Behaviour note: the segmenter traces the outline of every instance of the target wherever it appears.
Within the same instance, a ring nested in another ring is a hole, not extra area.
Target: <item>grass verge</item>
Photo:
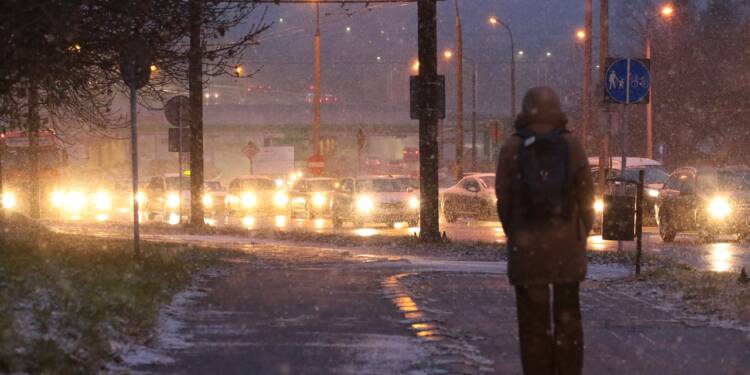
[[[0,244],[0,373],[70,374],[96,373],[104,363],[112,359],[115,342],[146,340],[155,324],[159,307],[190,283],[193,274],[209,267],[220,265],[230,252],[219,250],[197,249],[179,245],[142,243],[143,256],[134,258],[131,241],[56,234],[20,216],[14,216],[8,220]]]
[[[676,296],[689,307],[692,312],[727,320],[731,320],[750,325],[750,284],[745,284],[738,282],[739,272],[731,272],[698,271],[678,263],[671,263],[649,269],[643,273],[641,280],[656,286]]]

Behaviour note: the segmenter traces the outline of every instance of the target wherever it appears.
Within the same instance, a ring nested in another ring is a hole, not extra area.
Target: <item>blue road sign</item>
[[[615,102],[625,104],[640,104],[647,103],[651,84],[650,72],[647,60],[623,58],[621,59],[616,59],[608,66],[604,77],[605,81],[603,84],[608,97]]]

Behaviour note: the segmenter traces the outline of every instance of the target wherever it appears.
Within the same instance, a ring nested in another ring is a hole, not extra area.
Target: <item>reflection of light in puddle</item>
[[[710,246],[709,262],[710,262],[712,271],[721,272],[726,272],[731,270],[732,266],[733,250],[732,252],[731,244],[727,243],[715,243]]]
[[[242,221],[242,225],[247,228],[251,228],[255,226],[255,221],[256,223],[255,217],[249,216],[245,216],[247,217],[243,217]]]
[[[428,323],[415,323],[410,326],[415,330],[422,331],[434,329],[436,327],[432,324]]]
[[[275,226],[278,228],[282,228],[286,227],[287,223],[287,218],[288,217],[279,215],[280,216],[275,216]]]
[[[168,220],[168,224],[172,225],[176,225],[180,223],[180,216],[177,214],[172,213],[172,214],[169,215]]]
[[[372,236],[378,233],[379,232],[375,229],[371,228],[361,228],[354,230],[354,233],[359,236],[363,237],[367,237]]]
[[[408,234],[412,236],[417,235],[419,235],[420,231],[420,228],[418,227],[411,227],[409,228],[408,229]]]
[[[438,334],[438,332],[433,330],[427,330],[423,331],[419,331],[415,334],[419,337],[427,337],[434,336]]]
[[[408,224],[407,224],[403,222],[397,222],[393,224],[394,229],[403,229],[408,227]]]
[[[325,220],[323,219],[315,219],[314,221],[314,225],[315,229],[324,229],[325,224]]]
[[[601,235],[596,235],[598,236],[590,236],[589,239],[589,248],[592,250],[605,250],[606,248],[606,241],[604,240],[603,239]]]

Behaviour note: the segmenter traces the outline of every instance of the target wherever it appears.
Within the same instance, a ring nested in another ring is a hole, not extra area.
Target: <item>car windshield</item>
[[[413,178],[399,178],[397,179],[404,187],[405,188],[409,188],[417,190],[419,189],[419,182],[417,179]]]
[[[734,191],[750,190],[750,171],[718,171],[716,172],[699,175],[698,179],[698,183],[700,187],[711,190]]]
[[[486,184],[487,188],[492,189],[496,188],[495,187],[495,184],[496,178],[493,174],[492,176],[485,176],[481,177],[481,180]]]
[[[177,175],[172,177],[166,177],[165,181],[166,179],[167,190],[179,190],[180,188],[180,179]],[[182,189],[185,190],[189,189],[189,179],[184,179],[182,182]]]
[[[643,168],[629,168],[623,173],[622,177],[629,180],[638,180],[639,170],[644,170],[644,183],[648,185],[653,184],[662,184],[666,181],[669,176],[670,175],[659,166],[650,166]]]
[[[268,179],[246,179],[242,181],[242,185],[243,189],[248,190],[276,190],[276,185],[272,180]]]
[[[335,188],[336,180],[307,180],[308,187],[308,191],[333,191]]]
[[[218,181],[205,181],[204,185],[207,190],[214,191],[218,191],[223,190],[223,188],[220,182]]]
[[[395,179],[367,179],[363,180],[358,180],[358,190],[365,192],[400,192],[406,190],[402,183]]]

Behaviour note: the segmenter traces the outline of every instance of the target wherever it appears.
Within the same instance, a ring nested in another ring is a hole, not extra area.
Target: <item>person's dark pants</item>
[[[517,320],[518,318],[522,364],[525,375],[556,375],[581,374],[583,365],[583,337],[580,308],[578,283],[567,283],[565,284],[539,285],[516,286]]]

